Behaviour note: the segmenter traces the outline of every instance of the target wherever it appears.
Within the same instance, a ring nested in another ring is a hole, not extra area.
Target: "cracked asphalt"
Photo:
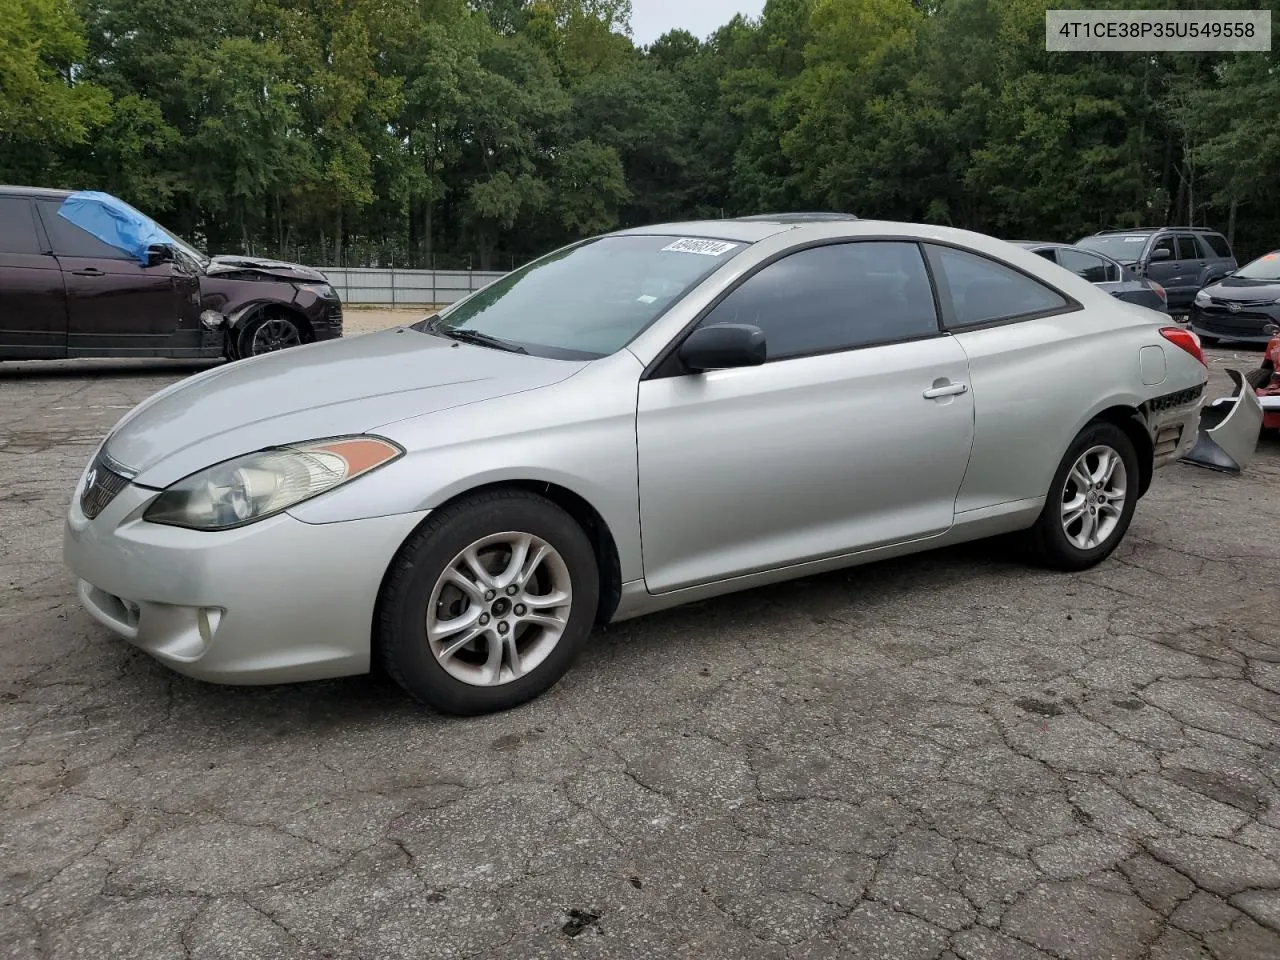
[[[514,712],[477,719],[444,718],[419,709],[377,678],[273,688],[221,688],[176,677],[95,625],[79,608],[59,555],[63,510],[94,443],[132,405],[200,364],[88,362],[3,365],[0,378],[0,957],[117,958],[754,958],[906,960],[1267,960],[1280,954],[1280,441],[1267,440],[1247,474],[1231,478],[1179,464],[1160,473],[1119,553],[1099,568],[1075,577],[1026,569],[997,546],[979,544],[813,578],[700,604],[600,631],[570,676],[545,697]],[[1224,364],[1252,369],[1258,354],[1214,352],[1214,384],[1225,393]]]

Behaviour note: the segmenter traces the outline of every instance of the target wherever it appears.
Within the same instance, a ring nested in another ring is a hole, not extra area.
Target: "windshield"
[[[1276,251],[1267,254],[1247,264],[1236,271],[1234,276],[1243,279],[1269,281],[1280,281],[1280,251]]]
[[[166,229],[165,232],[169,237],[177,250],[192,259],[198,264],[202,266],[207,266],[209,260],[207,256],[192,245]]]
[[[519,347],[532,354],[559,359],[596,359],[619,351],[700,282],[748,246],[743,242],[661,236],[613,236],[598,238],[552,254],[520,268],[432,318],[415,325],[415,330],[474,341],[502,341],[508,348]]]
[[[1149,237],[1145,234],[1117,234],[1113,235],[1085,237],[1077,242],[1076,246],[1101,252],[1120,262],[1133,262],[1138,260]]]

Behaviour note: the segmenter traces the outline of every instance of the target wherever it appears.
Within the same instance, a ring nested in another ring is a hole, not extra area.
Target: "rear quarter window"
[[[1203,234],[1202,239],[1217,257],[1229,259],[1233,256],[1229,245],[1224,237],[1218,234]]]
[[[1071,304],[1063,295],[1028,275],[976,253],[949,247],[929,245],[928,249],[935,276],[950,296],[953,316],[948,325],[959,328],[1046,315],[1068,309]]]

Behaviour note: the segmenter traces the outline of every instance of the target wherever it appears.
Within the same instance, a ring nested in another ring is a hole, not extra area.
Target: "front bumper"
[[[1188,317],[1190,329],[1198,335],[1243,342],[1267,344],[1272,336],[1262,331],[1267,325],[1280,323],[1280,305],[1252,306],[1244,307],[1236,314],[1223,307],[1212,306],[1207,308],[1193,304]]]
[[[313,333],[316,341],[320,341],[341,338],[343,334],[343,310],[340,302],[332,301],[322,301],[324,305],[324,313],[312,322]]]
[[[397,549],[427,513],[423,512],[328,524],[307,524],[285,513],[236,530],[209,533],[155,524],[141,520],[141,513],[157,493],[130,484],[92,521],[80,510],[78,489],[65,524],[64,560],[78,578],[80,601],[96,620],[177,672],[202,680],[221,683],[258,684],[304,681],[364,673],[370,668],[371,628],[381,579]]]

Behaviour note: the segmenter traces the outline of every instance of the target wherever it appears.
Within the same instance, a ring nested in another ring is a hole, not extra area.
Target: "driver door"
[[[659,593],[900,542],[937,536],[952,527],[956,497],[963,480],[975,431],[966,355],[953,338],[940,332],[931,285],[919,247],[913,242],[858,241],[837,243],[793,253],[751,275],[716,306],[701,324],[748,323],[765,331],[769,360],[760,366],[695,373],[661,371],[639,385],[637,439],[644,574],[649,591]]]
[[[171,356],[199,346],[199,280],[192,272],[170,261],[146,267],[58,215],[57,201],[42,201],[37,207],[64,277],[67,299],[67,355],[71,357],[104,355],[119,356]]]

